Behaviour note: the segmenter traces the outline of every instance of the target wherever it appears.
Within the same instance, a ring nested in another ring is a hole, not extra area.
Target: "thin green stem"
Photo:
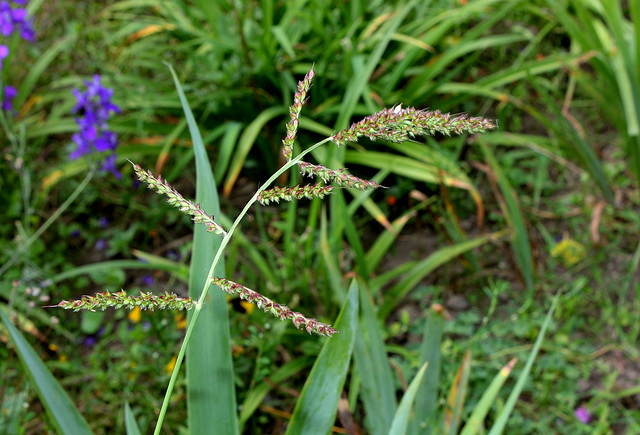
[[[91,180],[96,172],[90,171],[81,183],[60,207],[49,217],[45,223],[38,228],[27,241],[18,248],[18,254],[27,251],[31,244],[39,238],[59,217],[71,204],[85,188]],[[20,255],[14,255],[11,259],[0,268],[0,277],[16,262]]]
[[[304,156],[319,147],[330,141],[331,136],[313,145],[288,162],[276,172],[261,186],[247,203],[234,222],[223,239],[217,251],[211,266],[201,294],[196,304],[187,328],[183,342],[179,351],[173,371],[171,376],[154,431],[154,435],[159,435],[162,425],[170,400],[185,353],[196,323],[203,306],[206,297],[210,289],[213,276],[224,251],[236,229],[253,204],[257,201],[259,194],[267,188],[281,175],[289,169],[300,162]]]

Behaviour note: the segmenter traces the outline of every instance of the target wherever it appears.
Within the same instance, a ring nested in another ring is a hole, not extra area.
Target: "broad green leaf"
[[[363,381],[361,387],[362,392],[361,398],[364,405],[365,415],[365,422],[371,434],[386,435],[391,427],[397,405],[394,383],[380,325],[370,294],[363,290],[360,295],[361,313],[357,338],[356,338],[354,358],[356,370]]]
[[[126,431],[127,435],[142,435],[139,428],[132,410],[131,409],[128,402],[125,402],[124,411],[124,418]]]
[[[420,364],[429,364],[429,370],[422,379],[419,390],[419,394],[416,400],[415,413],[414,412],[416,425],[414,433],[423,433],[426,429],[426,425],[428,421],[433,421],[438,402],[438,396],[440,383],[441,351],[442,336],[444,327],[444,318],[443,307],[439,306],[432,306],[429,310],[421,345],[420,358]]]
[[[9,320],[2,309],[0,309],[0,318],[4,324],[7,332],[21,361],[24,368],[31,379],[41,401],[60,434],[68,434],[81,435],[93,433],[88,424],[73,403],[67,394],[42,361],[34,350],[14,325]]]
[[[187,349],[186,363],[187,369],[188,408],[189,428],[192,434],[210,433],[231,434],[238,433],[236,397],[226,294],[214,288],[209,295],[193,332],[191,345]],[[196,200],[206,212],[214,216],[220,216],[217,188],[202,139],[189,105],[175,72],[170,68],[184,110],[192,140],[196,159]],[[189,282],[189,295],[197,300],[205,287],[208,272],[213,262],[216,251],[222,239],[218,236],[207,232],[204,225],[194,224],[194,237]],[[224,277],[224,262],[220,261],[215,272],[217,277]]]
[[[357,330],[359,295],[358,283],[354,280],[351,285],[347,297],[340,313],[333,327],[341,332],[330,338],[324,338],[325,343],[309,375],[293,413],[286,434],[291,435],[315,433],[320,434],[327,434],[333,426],[337,410],[338,403],[350,363]]]

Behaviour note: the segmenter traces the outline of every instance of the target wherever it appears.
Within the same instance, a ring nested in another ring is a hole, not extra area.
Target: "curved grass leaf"
[[[61,434],[74,434],[81,435],[93,433],[85,419],[79,412],[65,391],[47,368],[34,350],[18,330],[10,321],[0,308],[0,318],[4,324],[9,337],[13,343],[16,351],[38,394],[53,423]]]
[[[51,279],[51,283],[56,283],[79,276],[95,273],[110,271],[116,269],[149,269],[166,271],[175,274],[177,278],[185,282],[188,280],[188,272],[185,266],[166,259],[157,259],[163,261],[154,261],[147,263],[136,260],[118,260],[106,261],[73,268],[55,275]],[[135,251],[134,255],[142,254],[141,251]],[[139,257],[144,258],[146,254]]]
[[[413,266],[407,271],[402,280],[386,293],[385,298],[385,302],[381,308],[379,314],[381,319],[386,318],[393,310],[401,299],[407,294],[426,276],[435,269],[462,254],[491,240],[501,236],[502,233],[495,233],[479,237],[461,242],[454,245],[441,248]]]
[[[358,283],[354,280],[351,285],[347,297],[334,326],[340,333],[331,338],[327,338],[306,382],[295,408],[286,433],[288,435],[307,434],[311,433],[326,434],[331,430],[336,416],[338,403],[350,363],[357,329],[359,298]]]
[[[504,211],[505,217],[512,231],[512,247],[516,262],[522,275],[527,291],[533,288],[535,273],[533,258],[526,225],[519,203],[509,180],[488,146],[481,137],[478,137],[478,143],[480,144],[486,159],[494,173],[499,187],[504,199],[505,210]]]
[[[60,53],[71,45],[75,41],[77,34],[72,34],[65,37],[54,44],[38,57],[34,64],[29,67],[26,77],[21,79],[17,94],[14,100],[14,107],[21,108],[34,88],[37,81],[51,63]]]
[[[223,186],[223,193],[225,197],[229,195],[238,177],[248,155],[255,142],[258,135],[266,123],[277,116],[287,113],[288,108],[282,107],[272,107],[265,110],[261,113],[249,124],[240,137],[235,149],[235,153],[230,163],[226,179]]]
[[[367,63],[356,71],[346,88],[345,94],[341,104],[339,114],[335,126],[339,130],[347,127],[350,119],[354,112],[357,103],[360,99],[373,73],[389,43],[393,35],[409,12],[414,8],[417,2],[413,1],[406,4],[397,6],[389,22],[386,27],[381,27],[382,34],[376,46],[373,51],[367,58]]]
[[[502,433],[513,410],[516,402],[523,389],[545,335],[546,330],[551,322],[552,318],[554,312],[560,297],[560,292],[558,292],[555,297],[544,321],[535,343],[522,372],[515,386],[491,430],[488,435],[498,435]]]
[[[501,388],[513,369],[513,367],[517,361],[517,358],[514,358],[505,366],[501,369],[482,396],[467,421],[460,435],[474,435],[478,433],[483,433],[484,428],[483,423]]]
[[[128,402],[125,402],[124,411],[124,418],[126,431],[127,435],[142,435],[139,428],[132,410],[131,409]]]
[[[409,423],[411,408],[416,398],[423,377],[428,365],[426,362],[421,368],[414,378],[403,396],[392,423],[389,435],[403,435],[406,433]]]
[[[471,357],[471,351],[467,349],[450,390],[447,402],[447,409],[445,410],[442,422],[443,424],[444,432],[453,435],[457,434],[463,411],[467,390],[470,371]]]

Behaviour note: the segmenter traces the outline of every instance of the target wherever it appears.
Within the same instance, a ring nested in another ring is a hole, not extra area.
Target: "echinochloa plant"
[[[165,180],[131,162],[137,178],[154,191],[167,197],[169,203],[191,217],[194,222],[205,225],[208,231],[223,238],[211,268],[210,276],[198,300],[183,298],[171,293],[156,296],[146,292],[133,297],[123,291],[98,293],[94,296],[85,296],[78,300],[62,301],[56,307],[75,310],[104,310],[109,307],[132,309],[137,306],[143,309],[195,310],[190,322],[195,322],[212,285],[252,303],[281,320],[289,320],[298,328],[323,336],[330,337],[339,332],[327,324],[293,311],[286,306],[277,303],[258,292],[228,279],[212,276],[224,250],[238,225],[255,202],[265,205],[275,202],[319,198],[323,198],[342,188],[365,190],[380,188],[378,183],[356,177],[344,168],[333,169],[304,161],[303,157],[316,148],[331,142],[337,146],[355,142],[362,137],[399,143],[411,140],[417,137],[439,133],[445,135],[471,133],[483,133],[497,126],[494,121],[480,117],[444,114],[439,111],[420,110],[410,107],[404,108],[399,104],[391,108],[384,109],[313,145],[293,157],[293,144],[296,139],[300,113],[306,100],[315,74],[312,68],[298,85],[293,104],[290,108],[290,119],[286,126],[287,133],[282,143],[282,152],[285,158],[285,164],[265,182],[248,202],[232,226],[227,231],[198,205],[185,198]],[[291,187],[269,187],[282,173],[297,165],[303,175],[315,178],[315,184],[308,184]]]

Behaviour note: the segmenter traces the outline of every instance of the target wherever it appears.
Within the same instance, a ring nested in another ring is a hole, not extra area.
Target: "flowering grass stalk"
[[[287,134],[283,142],[283,153],[288,161],[262,185],[245,206],[229,230],[225,231],[211,216],[202,210],[200,206],[185,198],[165,180],[131,162],[139,180],[145,182],[149,188],[168,197],[168,202],[184,213],[191,216],[194,222],[206,225],[208,230],[223,237],[198,301],[177,299],[173,296],[152,297],[147,292],[137,296],[128,296],[123,292],[114,293],[106,292],[92,297],[86,296],[78,301],[62,301],[57,307],[69,309],[103,309],[107,307],[138,306],[148,309],[183,309],[196,308],[191,322],[195,323],[211,284],[219,286],[222,290],[239,295],[242,299],[252,302],[282,320],[290,319],[297,328],[303,327],[307,332],[330,336],[338,331],[323,323],[292,311],[287,307],[277,303],[257,292],[231,281],[212,276],[224,250],[237,227],[253,204],[259,202],[264,205],[282,200],[289,201],[306,198],[323,198],[338,188],[346,187],[366,190],[381,187],[378,183],[353,176],[344,169],[333,169],[303,161],[303,157],[318,147],[330,141],[339,146],[349,142],[356,142],[362,136],[375,140],[388,140],[394,142],[403,142],[418,136],[430,135],[439,132],[443,134],[481,133],[496,126],[493,121],[479,117],[469,117],[465,114],[453,116],[436,111],[428,111],[405,108],[398,105],[390,109],[384,109],[313,145],[293,158],[293,144],[297,131],[299,116],[315,73],[312,68],[298,85],[293,104],[290,109],[291,119],[287,125]],[[101,127],[111,111],[120,111],[110,101],[111,91],[101,87],[99,76],[95,76],[85,93],[76,92],[79,103],[97,124],[87,123],[88,128]],[[267,188],[282,174],[295,165],[300,165],[302,174],[319,178],[322,182],[312,185]],[[87,148],[79,148],[77,153],[85,153]],[[188,341],[189,328],[184,342]],[[105,141],[110,142],[108,134]]]
[[[168,197],[169,203],[191,216],[195,222],[204,224],[213,232],[223,237],[209,270],[207,278],[197,301],[175,299],[167,294],[161,297],[154,298],[144,293],[139,296],[128,296],[122,293],[102,293],[96,298],[86,297],[78,301],[64,301],[57,306],[73,309],[102,309],[108,306],[138,306],[150,309],[158,308],[193,307],[193,312],[169,383],[154,434],[159,433],[186,349],[211,286],[215,285],[228,293],[236,294],[282,320],[291,320],[297,328],[303,328],[308,332],[329,337],[339,332],[329,325],[295,312],[255,291],[229,280],[213,275],[233,234],[254,203],[259,202],[264,205],[282,200],[288,201],[305,198],[321,198],[331,193],[337,188],[354,188],[365,190],[381,187],[378,183],[353,176],[344,169],[333,169],[305,162],[302,158],[317,148],[331,142],[340,145],[350,142],[356,142],[362,135],[374,140],[380,139],[401,142],[419,136],[440,132],[444,134],[481,133],[496,126],[492,121],[482,118],[469,118],[465,115],[453,116],[436,111],[423,111],[410,108],[404,109],[399,105],[391,109],[385,109],[364,119],[348,128],[320,141],[293,157],[293,147],[299,122],[299,116],[314,75],[313,69],[299,82],[293,105],[290,109],[291,119],[287,124],[287,134],[283,142],[283,153],[287,162],[262,185],[247,203],[227,232],[198,206],[187,200],[164,180],[132,163],[138,178],[148,184],[149,188]],[[300,166],[302,173],[320,180],[317,184],[291,187],[277,187],[267,190],[280,176],[294,166]],[[167,298],[172,301],[165,303]]]

